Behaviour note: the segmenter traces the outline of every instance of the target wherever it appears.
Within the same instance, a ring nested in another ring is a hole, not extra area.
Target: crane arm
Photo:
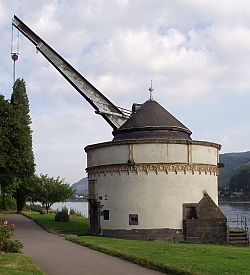
[[[97,114],[100,114],[112,127],[115,130],[127,121],[128,116],[124,115],[123,112],[110,101],[89,82],[77,71],[64,59],[44,41],[37,35],[26,25],[16,16],[14,16],[12,24],[25,36],[35,45],[38,51],[42,53],[45,58],[54,66],[73,87],[90,103],[95,110]]]

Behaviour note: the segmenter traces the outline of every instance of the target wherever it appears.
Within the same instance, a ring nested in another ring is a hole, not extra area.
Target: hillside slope
[[[225,164],[225,166],[219,170],[219,178],[218,176],[219,187],[228,187],[230,180],[231,176],[238,173],[240,170],[245,168],[250,167],[250,150],[246,152],[234,153],[230,153],[220,154],[220,162]]]
[[[76,190],[76,193],[79,194],[88,194],[88,178],[86,177],[84,178],[83,178],[77,182],[75,183],[71,186],[72,188],[72,189]]]

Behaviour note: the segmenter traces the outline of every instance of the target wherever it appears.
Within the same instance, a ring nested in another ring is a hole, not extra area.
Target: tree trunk
[[[20,214],[26,203],[26,194],[23,193],[22,190],[18,189],[16,193],[16,199],[17,209],[17,213],[19,213]]]
[[[6,210],[5,201],[5,193],[3,189],[2,198],[2,204],[3,210]]]

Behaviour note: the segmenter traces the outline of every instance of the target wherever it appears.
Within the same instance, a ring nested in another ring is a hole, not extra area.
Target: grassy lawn
[[[83,236],[87,234],[88,226],[88,219],[83,217],[77,216],[70,216],[70,221],[68,222],[56,222],[55,219],[55,214],[42,214],[42,215],[36,212],[23,211],[23,214],[33,219],[47,231],[51,233],[68,234],[73,234],[79,236]]]
[[[7,253],[5,254],[0,254],[0,274],[3,275],[16,275],[14,274],[23,275],[45,275],[45,273],[40,270],[29,258],[21,254],[11,253]]]
[[[66,232],[71,232],[79,237],[68,237],[69,240],[96,250],[139,264],[143,266],[159,270],[167,274],[184,275],[204,274],[215,275],[227,274],[234,275],[245,275],[250,274],[250,247],[241,247],[225,245],[198,244],[184,243],[169,243],[151,242],[126,240],[98,237],[86,236],[88,224],[86,218],[79,217],[73,218],[67,223],[62,223],[54,222],[54,214],[45,215],[25,213],[30,217],[35,220],[47,230],[53,232],[60,228]]]

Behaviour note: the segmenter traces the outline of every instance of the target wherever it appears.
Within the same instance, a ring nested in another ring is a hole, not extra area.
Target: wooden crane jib
[[[63,58],[36,34],[16,16],[14,16],[12,23],[15,27],[35,45],[37,49],[63,76],[92,106],[95,110],[96,113],[101,115],[112,127],[115,131],[117,129],[127,121],[129,117],[125,114],[116,106],[110,101],[90,83]]]

